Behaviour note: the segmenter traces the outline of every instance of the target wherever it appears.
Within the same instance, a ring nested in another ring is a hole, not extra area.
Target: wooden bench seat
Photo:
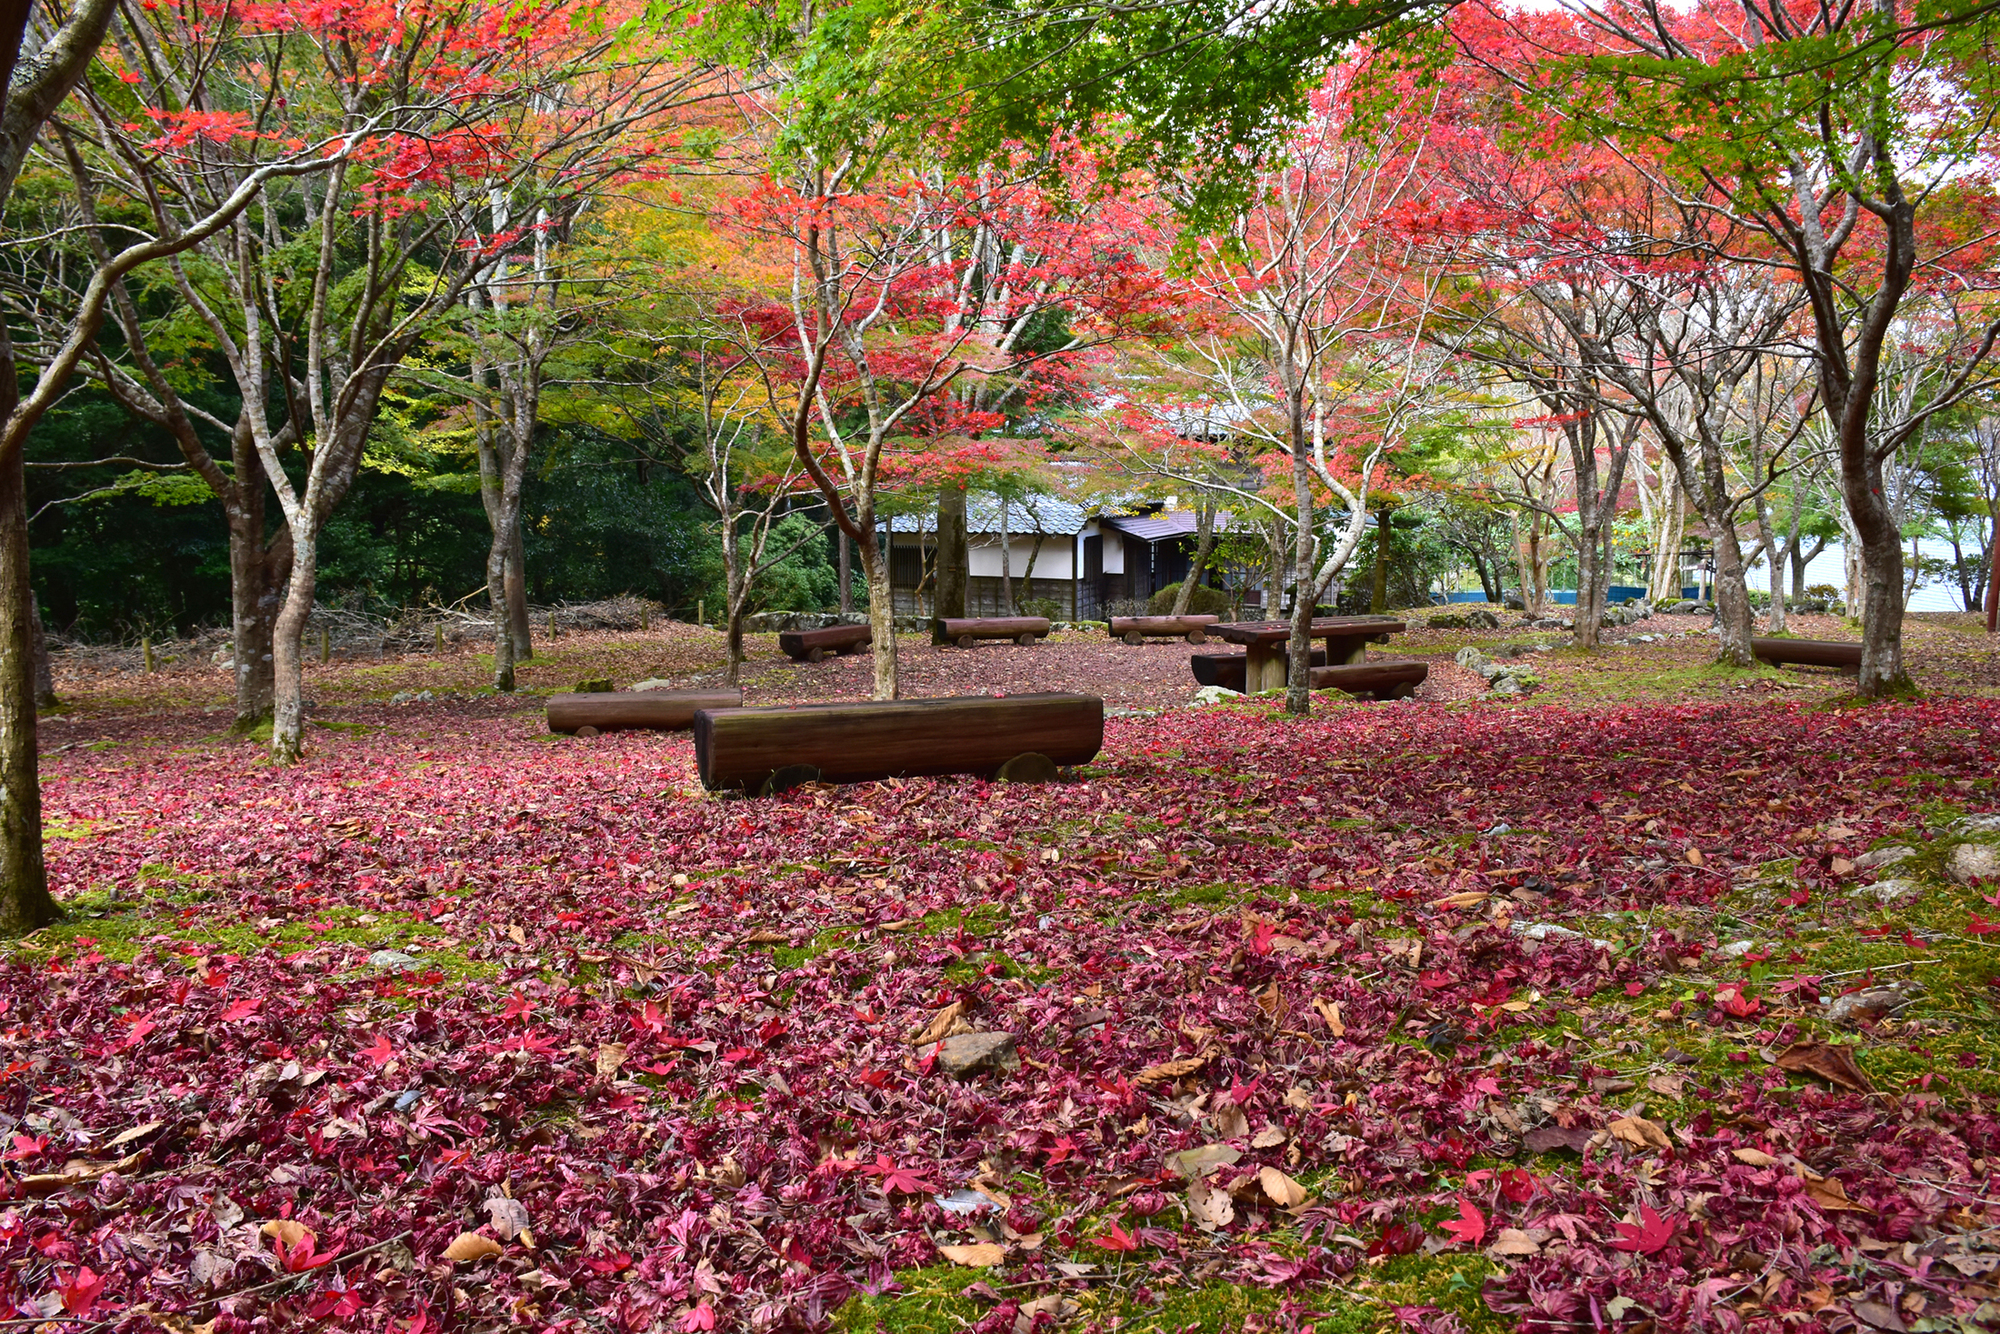
[[[870,643],[872,629],[866,624],[843,624],[818,629],[781,632],[778,637],[779,648],[793,661],[821,662],[828,654],[849,654]]]
[[[1010,777],[1038,767],[1049,777],[1055,765],[1084,764],[1096,756],[1103,743],[1103,700],[1087,694],[1050,693],[723,709],[697,713],[693,726],[698,773],[707,788],[769,792],[809,781],[845,783],[930,775],[971,774],[992,778],[1008,768]],[[1029,756],[1046,757],[1040,766],[1017,763]]]
[[[1206,642],[1205,627],[1218,623],[1220,618],[1211,614],[1192,614],[1179,616],[1112,617],[1109,622],[1109,632],[1113,638],[1120,638],[1128,645],[1137,646],[1150,637],[1185,638],[1188,643],[1199,644]]]
[[[1862,645],[1857,642],[1793,639],[1769,637],[1753,637],[1751,641],[1754,658],[1775,665],[1790,664],[1834,668],[1847,675],[1859,676]]]
[[[1245,687],[1247,654],[1239,652],[1190,655],[1190,665],[1193,676],[1202,686],[1219,686],[1241,693]],[[1324,645],[1314,645],[1308,665],[1317,668],[1327,664],[1327,653]]]
[[[1354,695],[1369,695],[1377,699],[1408,698],[1428,678],[1428,663],[1412,659],[1375,659],[1362,662],[1315,667],[1310,672],[1313,689],[1338,689]]]
[[[986,639],[1011,639],[1023,646],[1030,646],[1050,633],[1051,621],[1042,617],[983,617],[979,618],[943,618],[933,623],[941,639],[954,643],[961,649],[970,649],[976,641]]]
[[[741,688],[687,689],[573,693],[554,694],[548,700],[545,712],[550,731],[589,736],[612,730],[683,730],[691,727],[698,710],[728,710],[741,706]]]

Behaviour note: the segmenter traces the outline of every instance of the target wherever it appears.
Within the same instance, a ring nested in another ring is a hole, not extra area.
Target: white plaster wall
[[[1074,539],[1070,536],[1058,534],[1045,537],[1039,556],[1035,558],[1033,574],[1036,579],[1074,579],[1072,551]],[[970,576],[999,578],[1002,572],[1001,547],[996,534],[970,534],[968,541],[968,563]],[[1009,564],[1011,576],[1017,579],[1022,577],[1033,554],[1034,540],[1009,534]]]
[[[1115,530],[1106,529],[1102,534],[1102,571],[1106,574],[1123,574],[1125,570],[1123,535]]]

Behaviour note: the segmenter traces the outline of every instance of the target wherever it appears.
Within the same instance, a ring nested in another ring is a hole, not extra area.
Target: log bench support
[[[1751,644],[1754,658],[1775,666],[1787,664],[1834,668],[1846,675],[1859,677],[1862,645],[1857,642],[1791,639],[1768,637],[1752,637]]]
[[[961,649],[970,649],[976,641],[986,639],[1011,639],[1023,646],[1030,646],[1050,633],[1051,621],[1042,617],[984,617],[980,618],[944,618],[932,622],[937,638],[954,643]]]
[[[545,710],[549,731],[589,737],[610,730],[684,730],[691,727],[698,710],[729,710],[741,706],[740,688],[567,693],[550,696]]]
[[[871,628],[865,624],[829,626],[820,629],[781,632],[778,637],[779,648],[792,660],[818,663],[830,654],[848,654],[856,652],[871,641]]]
[[[1138,646],[1148,637],[1183,638],[1191,644],[1206,643],[1206,628],[1219,622],[1220,617],[1210,614],[1191,614],[1179,616],[1112,617],[1109,622],[1109,632],[1113,638],[1122,639],[1127,645]]]
[[[1204,686],[1217,686],[1243,693],[1246,677],[1246,653],[1211,653],[1190,655],[1191,672],[1198,683]],[[1324,646],[1315,644],[1310,656],[1309,665],[1316,668],[1327,665],[1327,655]],[[1288,669],[1288,654],[1284,659]]]
[[[1311,684],[1314,689],[1338,689],[1353,695],[1368,695],[1377,699],[1410,698],[1429,675],[1428,663],[1411,659],[1377,659],[1364,662],[1318,667],[1311,670]]]
[[[856,783],[888,778],[964,774],[1031,782],[1056,766],[1086,764],[1098,754],[1103,742],[1103,700],[1092,695],[1050,693],[727,709],[698,712],[693,722],[696,763],[702,781],[710,790],[778,791],[805,781]]]

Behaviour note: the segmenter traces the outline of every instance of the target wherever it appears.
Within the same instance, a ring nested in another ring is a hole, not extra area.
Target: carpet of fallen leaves
[[[473,657],[324,672],[310,761],[282,772],[218,731],[212,680],[122,682],[51,728],[45,768],[50,870],[74,917],[0,959],[0,1297],[25,1327],[196,1330],[777,1330],[855,1321],[939,1269],[961,1274],[940,1329],[1149,1328],[1187,1292],[1226,1285],[1258,1295],[1248,1327],[1575,1330],[1975,1330],[2000,1318],[1993,930],[2000,885],[1951,882],[1942,869],[1976,814],[1999,806],[2000,705],[1967,695],[1855,709],[1803,698],[1486,705],[1445,670],[1433,699],[1331,707],[1297,721],[1253,703],[1112,719],[1098,763],[1048,787],[923,779],[728,801],[700,791],[685,736],[550,737],[521,702],[479,697],[390,706],[385,689],[472,690]],[[913,693],[1085,683],[1125,705],[1179,703],[1188,649],[1077,643],[910,654]],[[594,640],[536,668],[544,688],[593,671],[709,673],[697,630],[637,645]],[[807,669],[754,664],[753,699],[858,693],[865,657]],[[1837,1023],[1824,1002],[1913,976],[1925,982]],[[964,1033],[1011,1034],[987,1070],[948,1072]],[[1413,1298],[1383,1276],[1427,1259],[1449,1278]],[[1882,842],[1915,847],[1905,866],[1858,872],[1853,859]],[[1908,873],[1921,893],[1888,907],[1855,885]]]

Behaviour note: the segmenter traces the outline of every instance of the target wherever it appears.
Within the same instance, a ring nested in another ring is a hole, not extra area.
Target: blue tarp
[[[1644,596],[1648,590],[1640,586],[1610,585],[1607,591],[1607,600],[1613,604]],[[1456,592],[1449,595],[1447,600],[1451,603],[1482,603],[1487,600],[1483,592]],[[1550,590],[1550,600],[1556,605],[1575,606],[1577,594],[1575,590]],[[1699,587],[1690,586],[1681,589],[1681,596],[1686,599],[1696,599],[1699,595]]]

